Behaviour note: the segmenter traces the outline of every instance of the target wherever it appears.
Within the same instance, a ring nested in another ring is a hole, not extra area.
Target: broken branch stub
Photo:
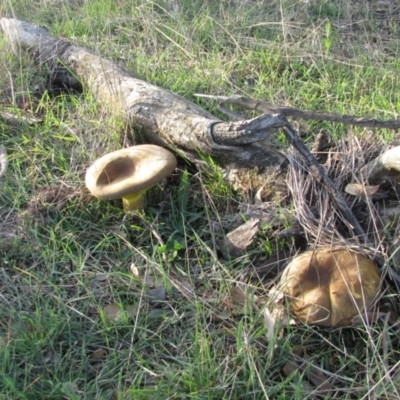
[[[269,169],[286,163],[286,157],[262,143],[268,141],[269,135],[284,124],[281,115],[264,115],[251,120],[229,123],[221,121],[195,104],[174,93],[133,77],[125,70],[114,63],[99,56],[88,50],[51,36],[45,29],[18,19],[0,18],[0,26],[16,54],[20,54],[20,50],[27,50],[32,53],[39,64],[45,64],[50,68],[59,70],[61,66],[70,71],[92,91],[98,101],[106,105],[111,112],[122,116],[136,127],[140,127],[144,142],[150,142],[173,148],[179,153],[200,164],[202,155],[211,155],[220,166],[232,165],[240,169],[263,168],[262,174],[269,175]],[[256,174],[262,173],[257,169]]]
[[[396,146],[386,151],[377,158],[373,160],[363,167],[361,171],[361,176],[364,181],[368,181],[370,184],[374,185],[382,183],[388,180],[392,180],[400,182],[400,146]]]

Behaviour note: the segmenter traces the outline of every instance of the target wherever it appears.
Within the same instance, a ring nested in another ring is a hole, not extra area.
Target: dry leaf
[[[128,316],[132,318],[136,317],[136,316],[138,313],[138,307],[134,305],[128,305],[125,307],[125,311]]]
[[[180,282],[181,288],[181,290],[180,291],[186,294],[194,294],[194,288],[189,281],[185,280],[184,280]]]
[[[138,311],[137,307],[133,305],[129,305],[125,306],[125,309],[121,309],[120,305],[116,303],[112,303],[104,307],[104,312],[107,317],[112,320],[115,321],[122,319],[124,315],[131,318],[136,316]]]
[[[258,206],[262,206],[263,203],[262,194],[264,190],[264,186],[263,186],[259,189],[258,189],[255,195],[254,200],[254,205]]]
[[[142,279],[143,283],[148,286],[150,287],[154,287],[161,286],[163,282],[163,280],[160,276],[154,275],[151,272],[147,271],[146,271],[145,275]]]
[[[104,307],[104,312],[106,316],[112,320],[116,320],[120,317],[121,311],[121,310],[120,306],[116,303],[112,303]]]
[[[90,359],[94,360],[98,360],[102,359],[107,355],[107,351],[104,349],[99,348],[92,352],[89,356]]]
[[[117,400],[119,399],[119,395],[118,391],[114,390],[111,395],[110,400]]]
[[[323,369],[315,365],[310,356],[304,353],[303,358],[307,362],[306,375],[309,380],[320,390],[327,391],[331,390],[334,386],[329,382],[330,378],[323,371]]]
[[[244,224],[240,226],[231,232],[227,234],[225,238],[218,241],[219,247],[222,253],[225,258],[234,257],[238,257],[244,254],[246,248],[250,246],[253,242],[255,237],[259,230],[259,224],[260,220],[257,218],[251,218]]]
[[[224,320],[228,319],[231,315],[232,314],[231,309],[231,307],[227,306],[223,306],[221,310],[218,310],[215,314],[218,319]]]
[[[314,364],[310,356],[306,355],[306,349],[301,345],[297,345],[293,350],[292,354],[288,358],[288,360],[283,367],[283,371],[286,376],[299,372],[304,372],[304,376],[314,385],[316,386],[316,389],[326,391],[331,390],[334,388],[333,384],[328,381],[330,380],[329,376],[324,373],[322,369]]]
[[[289,376],[297,374],[299,372],[300,368],[299,364],[296,361],[296,356],[298,356],[299,347],[302,348],[301,346],[297,346],[289,356],[287,361],[283,367],[282,370],[285,376],[289,377]],[[315,387],[310,383],[302,379],[301,384],[303,398],[312,399],[316,399],[316,396],[309,395],[315,390]]]
[[[289,357],[288,361],[285,363],[282,369],[283,372],[286,377],[288,377],[293,374],[297,373],[299,369],[299,367],[295,361],[293,357]]]
[[[80,392],[76,382],[63,382],[61,386],[61,392],[68,396],[68,398],[77,398],[77,397]]]
[[[276,320],[270,312],[266,306],[263,312],[265,326],[267,331],[267,335],[266,335],[268,340],[272,340],[274,337],[275,330]]]
[[[331,138],[329,134],[325,131],[321,130],[317,135],[314,140],[314,143],[312,144],[311,151],[318,159],[322,157],[324,155],[319,154],[317,154],[333,146],[333,143]],[[319,160],[320,162],[321,164],[321,160]],[[326,154],[325,157],[326,159]]]
[[[219,314],[221,319],[225,319],[232,315],[242,314],[244,311],[246,303],[250,302],[249,296],[246,296],[245,292],[241,287],[236,285],[232,285],[227,296],[223,299],[222,304],[222,310]]]
[[[139,271],[135,264],[133,263],[131,263],[130,269],[134,277],[139,278],[140,276]]]
[[[356,183],[350,183],[352,184],[348,184],[345,188],[345,192],[351,195],[356,196],[365,197],[374,195],[379,190],[380,186],[381,185],[372,186],[364,185]]]
[[[230,296],[234,304],[237,305],[241,306],[242,309],[245,306],[246,302],[246,295],[242,288],[238,286],[231,286],[230,291]]]
[[[150,303],[155,303],[161,301],[165,301],[167,297],[165,287],[159,287],[157,288],[156,288],[148,290],[147,295],[149,299]]]
[[[111,227],[110,231],[115,234],[121,238],[125,240],[129,239],[128,238],[127,234],[122,230],[120,226],[113,226],[115,227]]]
[[[152,270],[147,268],[144,268],[140,270],[139,269],[136,265],[132,262],[130,266],[130,270],[133,276],[138,279],[145,285],[151,287],[157,287],[162,285],[163,283],[163,278],[158,275],[154,274]]]

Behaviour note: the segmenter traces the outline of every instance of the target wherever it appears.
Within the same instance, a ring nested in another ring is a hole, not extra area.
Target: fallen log
[[[58,79],[64,75],[59,73],[62,68],[70,72],[92,91],[98,101],[103,104],[115,115],[120,115],[135,127],[139,128],[140,137],[136,138],[138,142],[154,143],[169,147],[199,165],[203,163],[202,155],[212,156],[219,166],[228,167],[227,178],[239,187],[244,187],[239,181],[241,177],[245,177],[247,189],[256,189],[265,184],[281,166],[287,166],[286,156],[267,145],[269,137],[279,128],[287,124],[285,117],[279,114],[262,115],[253,119],[234,122],[223,122],[193,103],[174,93],[133,77],[126,70],[112,62],[97,55],[91,51],[51,36],[46,29],[17,19],[1,18],[0,25],[14,52],[18,55],[24,49],[32,54],[39,65],[46,64],[50,73],[57,74]]]

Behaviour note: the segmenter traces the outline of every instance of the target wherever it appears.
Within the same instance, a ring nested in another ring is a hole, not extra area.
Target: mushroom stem
[[[134,211],[138,209],[143,208],[144,196],[144,195],[147,190],[144,190],[139,192],[123,196],[122,198],[123,208],[126,211]]]

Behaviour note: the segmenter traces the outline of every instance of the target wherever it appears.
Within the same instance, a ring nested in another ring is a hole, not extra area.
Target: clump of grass
[[[389,318],[374,326],[331,332],[311,327],[288,326],[282,336],[270,341],[259,311],[271,282],[243,277],[241,268],[249,267],[261,253],[277,253],[283,244],[270,238],[268,228],[262,231],[254,248],[239,259],[224,259],[218,249],[216,223],[240,209],[240,203],[251,198],[228,187],[211,159],[207,172],[199,172],[183,164],[165,187],[157,187],[148,197],[148,209],[137,215],[125,215],[117,201],[103,202],[90,197],[82,184],[86,168],[97,156],[135,142],[134,135],[106,112],[88,93],[56,93],[49,88],[45,76],[27,57],[12,57],[2,39],[0,61],[0,102],[15,113],[28,112],[44,119],[40,124],[11,126],[0,118],[0,141],[9,153],[9,170],[0,183],[0,261],[1,265],[0,350],[3,374],[0,378],[0,397],[10,399],[110,399],[191,398],[196,399],[277,398],[302,399],[319,395],[328,398],[397,398],[399,389],[398,367],[399,345],[396,325]],[[397,43],[372,3],[370,9],[349,1],[272,2],[234,1],[217,3],[213,1],[92,1],[28,2],[24,0],[8,0],[1,5],[1,13],[47,26],[53,35],[65,37],[125,66],[133,75],[170,89],[216,113],[215,106],[193,97],[193,93],[224,94],[237,93],[299,108],[396,118],[400,98],[399,63],[392,55]],[[326,390],[310,384],[306,369],[286,376],[283,368],[296,347],[301,345],[318,368],[332,378],[333,386]],[[318,123],[303,127],[309,135],[323,128],[336,138],[347,133],[343,126]],[[234,302],[232,287],[244,285],[247,301],[227,313],[225,306]],[[117,319],[107,318],[106,306],[117,303],[125,312]],[[148,297],[149,290],[164,288],[166,295],[153,299]],[[394,291],[385,294],[388,305],[399,300]],[[185,296],[170,283],[174,280],[186,286]],[[391,133],[377,130],[374,135],[390,137]],[[393,17],[388,8],[386,21]]]

